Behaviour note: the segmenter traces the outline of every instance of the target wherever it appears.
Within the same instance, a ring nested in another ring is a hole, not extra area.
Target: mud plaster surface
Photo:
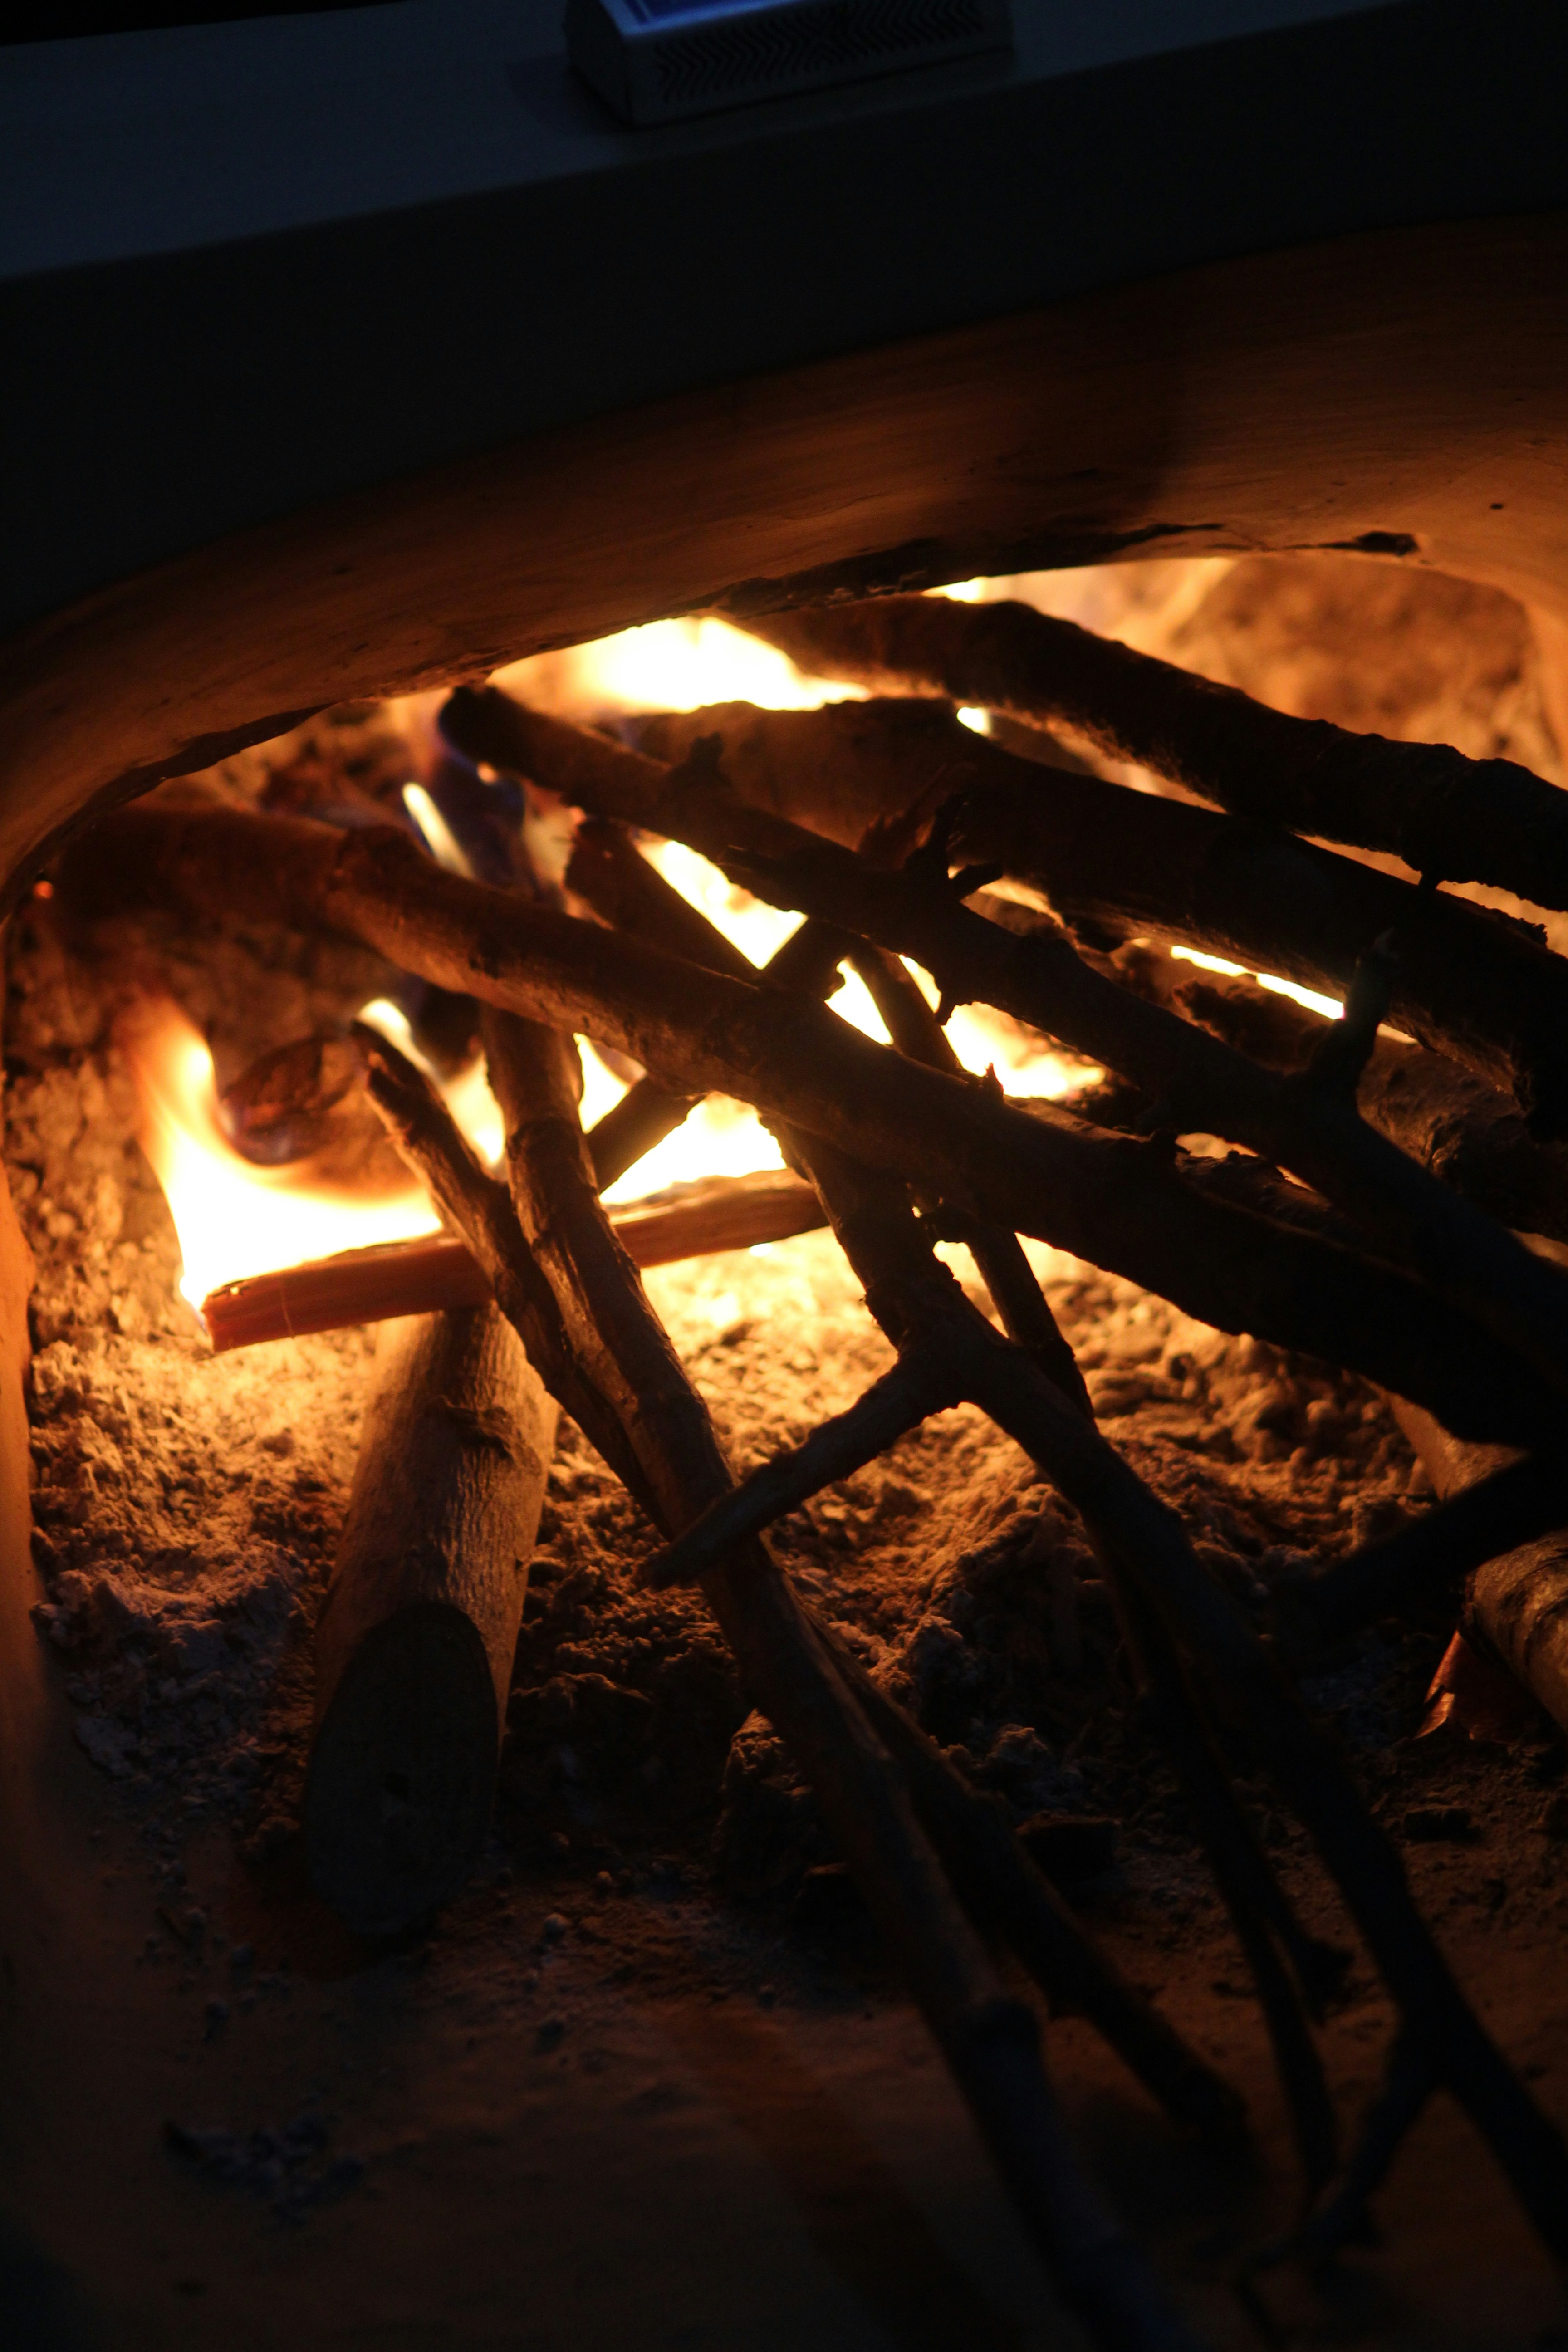
[[[337,2196],[395,2177],[443,2090],[402,2080],[359,2097],[343,2078],[376,2058],[378,2005],[399,2001],[442,2023],[437,2042],[532,2053],[523,2097],[540,2122],[560,2085],[626,2060],[624,1998],[699,2005],[689,2047],[704,2046],[701,2003],[735,2000],[835,2047],[833,2078],[878,2113],[877,2066],[913,2064],[895,2001],[786,1759],[745,1706],[700,1601],[634,1591],[649,1530],[574,1430],[563,1425],[530,1585],[491,1849],[479,1881],[411,1953],[346,1952],[298,1892],[294,1824],[310,1703],[310,1637],[351,1478],[372,1336],[354,1332],[215,1360],[174,1292],[176,1245],[140,1152],[102,967],[63,941],[49,902],[33,900],[12,928],[6,1024],[7,1171],[37,1266],[32,1405],[38,1554],[49,1597],[39,1622],[146,1905],[144,1965],[184,2000],[194,2058],[331,1979],[358,1988],[271,2083],[237,2061],[184,2112],[179,2159],[202,2181],[321,2230]],[[1011,1444],[966,1410],[942,1417],[777,1531],[784,1562],[871,1667],[1020,1822],[1041,1811],[1117,1816],[1113,1864],[1079,1898],[1215,2052],[1258,2074],[1253,2014],[1173,1786],[1141,1728],[1095,1569],[1076,1524]],[[1381,1404],[1355,1381],[1199,1326],[1130,1286],[1041,1251],[1037,1259],[1109,1434],[1184,1516],[1210,1568],[1247,1604],[1300,1553],[1331,1553],[1421,1507],[1423,1482]],[[1510,1752],[1408,1738],[1447,1629],[1441,1615],[1372,1634],[1307,1694],[1348,1738],[1376,1809],[1406,1839],[1419,1893],[1549,2078],[1558,2064],[1549,2001],[1524,1990],[1550,1974],[1563,1913],[1554,1790],[1563,1751],[1543,1724]],[[649,1289],[743,1469],[850,1401],[888,1359],[829,1238],[821,1235],[648,1276]],[[156,940],[154,954],[229,1067],[372,993],[383,976],[276,940]],[[1369,2088],[1385,2019],[1364,1972],[1356,1974],[1331,2032],[1339,2085]],[[1253,1789],[1262,1831],[1313,1922],[1343,1934],[1296,1831]],[[1187,2275],[1213,2278],[1261,2223],[1258,2210],[1184,2240]],[[905,2297],[873,2342],[964,2341],[926,2327]],[[1534,2342],[1528,2318],[1492,2336],[1483,2313],[1454,2342]],[[765,2340],[637,2332],[632,2343]],[[658,2067],[632,2095],[665,2098]],[[410,2343],[446,2340],[434,2314]]]

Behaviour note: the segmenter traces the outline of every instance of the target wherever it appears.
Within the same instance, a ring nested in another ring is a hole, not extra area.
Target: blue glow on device
[[[622,119],[638,124],[668,121],[735,105],[1007,47],[1012,44],[1011,0],[567,0],[565,27],[571,58],[583,76]]]

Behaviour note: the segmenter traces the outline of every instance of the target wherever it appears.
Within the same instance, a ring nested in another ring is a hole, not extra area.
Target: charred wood
[[[1323,1028],[1314,1061],[1300,1076],[1282,1079],[1090,967],[1064,935],[1041,926],[1026,937],[1006,930],[958,904],[968,875],[950,883],[944,827],[897,873],[733,800],[724,789],[713,748],[707,744],[658,781],[652,763],[588,738],[577,761],[577,784],[699,849],[765,897],[915,957],[936,979],[946,1002],[984,1001],[1118,1071],[1157,1103],[1164,1128],[1226,1135],[1291,1171],[1355,1216],[1383,1251],[1415,1268],[1536,1366],[1568,1403],[1568,1282],[1371,1129],[1356,1113],[1355,1087],[1397,982],[1401,959],[1384,945],[1362,960],[1352,977],[1345,1020]],[[553,745],[573,734],[559,722],[542,722]]]
[[[621,828],[590,819],[582,827],[568,877],[595,909],[623,930],[708,968],[751,977],[744,958],[642,857]],[[896,1046],[910,1058],[953,1076],[961,1073],[959,1059],[915,981],[898,958],[815,918],[787,940],[764,970],[775,985],[799,985],[816,996],[837,985],[839,959],[847,959],[864,980]],[[1015,1233],[984,1220],[956,1216],[942,1221],[944,1236],[966,1244],[1010,1335],[1039,1353],[1043,1368],[1089,1412],[1088,1391]]]
[[[216,1351],[444,1308],[483,1304],[490,1296],[489,1282],[465,1244],[453,1234],[440,1234],[360,1250],[227,1284],[204,1299],[201,1310]],[[763,1171],[749,1176],[708,1179],[611,1213],[615,1228],[635,1265],[648,1267],[730,1249],[747,1248],[818,1228],[825,1221],[814,1189],[786,1171]]]
[[[1460,1620],[1462,1630],[1484,1651],[1500,1662],[1564,1729],[1568,1729],[1568,1533],[1556,1530],[1493,1554],[1476,1566],[1466,1588]],[[1394,1412],[1427,1470],[1436,1492],[1456,1508],[1488,1488],[1494,1492],[1511,1458],[1504,1450],[1463,1444],[1422,1411],[1395,1398]]]
[[[1568,1242],[1568,1146],[1536,1140],[1513,1099],[1447,1057],[1383,1034],[1377,1040],[1357,1090],[1363,1118],[1455,1190],[1514,1229]],[[1174,996],[1196,1022],[1250,1056],[1284,1071],[1302,1067],[1321,1034],[1322,1022],[1288,999],[1244,980],[1176,981]]]
[[[1394,1996],[1412,2041],[1488,2138],[1523,2209],[1559,2261],[1568,2252],[1568,2150],[1487,2036],[1446,1966],[1415,1907],[1396,1853],[1364,1806],[1337,1750],[1318,1732],[1268,1652],[1194,1559],[1178,1520],[1021,1352],[991,1330],[952,1285],[934,1280],[927,1244],[886,1187],[819,1153],[816,1164],[836,1226],[895,1345],[945,1331],[949,1358],[962,1363],[964,1390],[1040,1464],[1082,1517],[1094,1544],[1140,1613],[1158,1624],[1215,1718],[1232,1722],[1314,1838]],[[693,1548],[704,1536],[700,1522],[686,1540]]]
[[[901,1762],[923,1820],[951,1870],[961,1870],[1038,1980],[1053,2009],[1082,2011],[1180,2124],[1209,2132],[1234,2123],[1237,2100],[1105,1958],[1029,1865],[1006,1827],[847,1656],[838,1664]],[[545,1381],[658,1525],[658,1503],[622,1429],[602,1404],[602,1390],[567,1351],[564,1323],[541,1302],[538,1268],[504,1191],[478,1163],[426,1081],[382,1040],[368,1040],[374,1099],[388,1128],[510,1303],[507,1314],[521,1323]],[[833,1646],[824,1630],[813,1628],[819,1643]]]
[[[1325,1569],[1281,1588],[1275,1609],[1280,1630],[1292,1647],[1306,1650],[1342,1639],[1420,1595],[1431,1593],[1568,1526],[1568,1480],[1556,1465],[1531,1457],[1485,1468],[1490,1455],[1474,1448],[1475,1484],[1455,1483],[1447,1449],[1435,1447],[1449,1498],[1388,1538],[1361,1548]]]

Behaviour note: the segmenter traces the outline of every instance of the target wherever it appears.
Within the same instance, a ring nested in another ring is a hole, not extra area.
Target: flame
[[[182,1254],[181,1294],[195,1307],[224,1282],[279,1269],[358,1246],[412,1238],[437,1231],[439,1222],[425,1192],[410,1179],[395,1189],[378,1192],[327,1183],[312,1176],[309,1160],[276,1168],[258,1167],[234,1149],[220,1123],[216,1072],[208,1045],[184,1013],[170,999],[137,999],[117,1023],[117,1034],[136,1086],[141,1108],[140,1142],[165,1192],[175,1224]]]
[[[198,1031],[167,998],[142,998],[122,1017],[118,1032],[141,1098],[141,1142],[167,1195],[182,1246],[181,1292],[195,1307],[222,1284],[355,1248],[437,1232],[439,1223],[426,1194],[415,1181],[372,1194],[324,1180],[310,1160],[268,1169],[247,1160],[231,1144],[221,1123],[213,1059]],[[497,674],[499,683],[544,709],[586,722],[742,699],[773,709],[815,708],[830,699],[863,699],[858,690],[801,673],[785,655],[718,619],[663,621],[559,653],[531,657]],[[777,1144],[750,1106],[712,1097],[605,1193],[616,1203],[707,1175],[742,1175],[783,1165]],[[801,920],[752,898],[692,850],[666,842],[648,846],[651,862],[756,966],[764,964]],[[975,1006],[954,1013],[947,1032],[963,1066],[979,1074],[993,1066],[1009,1092],[1061,1098],[1096,1075]],[[443,1086],[449,1108],[482,1158],[495,1165],[504,1146],[503,1119],[479,1064]],[[437,862],[461,873],[468,864],[426,789],[416,780],[404,788],[404,803]],[[589,1128],[626,1092],[625,1080],[581,1037],[584,1088],[581,1114]],[[888,1034],[862,982],[851,974],[832,1001],[835,1013],[885,1044]],[[376,999],[361,1014],[416,1060],[421,1058],[405,1018],[394,1003]],[[430,733],[437,698],[414,698],[395,714]],[[959,716],[980,732],[989,730],[989,713],[966,708]],[[931,1003],[938,996],[929,976],[910,966]]]
[[[1246,966],[1182,945],[1173,945],[1169,951],[1173,958],[1228,977],[1247,976],[1257,981],[1264,989],[1286,996],[1326,1020],[1334,1021],[1343,1018],[1343,1002],[1280,976],[1259,971],[1250,972]]]
[[[542,709],[585,722],[652,712],[685,712],[721,701],[743,700],[772,709],[811,709],[831,699],[865,699],[864,689],[805,675],[782,652],[721,620],[706,617],[659,621],[552,654],[531,656],[497,672],[492,682]]]

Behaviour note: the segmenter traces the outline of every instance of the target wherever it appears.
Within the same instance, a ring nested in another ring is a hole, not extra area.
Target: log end
[[[341,1679],[318,1732],[306,1784],[303,1822],[308,1871],[316,1891],[353,1929],[368,1937],[404,1932],[458,1892],[472,1872],[488,1831],[499,1751],[500,1727],[494,1683],[483,1640],[469,1617],[450,1604],[422,1602],[400,1610],[366,1636]]]

